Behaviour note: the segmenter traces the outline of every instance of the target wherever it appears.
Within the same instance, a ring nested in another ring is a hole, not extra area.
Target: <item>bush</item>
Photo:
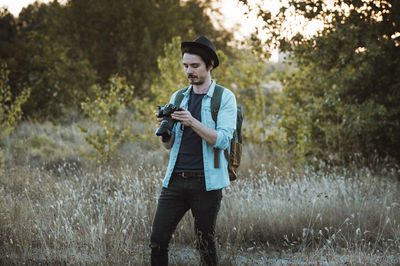
[[[131,133],[131,125],[126,122],[122,126],[116,125],[116,116],[125,108],[125,104],[131,102],[133,98],[134,87],[126,84],[123,79],[115,76],[110,79],[107,89],[96,85],[92,87],[96,98],[92,100],[88,98],[86,101],[81,104],[84,113],[93,121],[99,124],[99,128],[93,131],[93,133],[82,125],[77,125],[85,140],[97,154],[94,156],[88,153],[82,153],[87,157],[100,163],[105,163],[110,162],[116,151],[127,141],[135,141]]]
[[[8,84],[8,80],[9,70],[7,70],[7,65],[2,63],[0,73],[1,77],[0,78],[0,139],[2,142],[4,138],[8,136],[18,123],[21,118],[22,114],[21,106],[26,102],[29,97],[30,93],[30,89],[24,89],[19,96],[12,95],[10,85]],[[4,164],[4,152],[2,148],[0,148],[0,168],[3,168]]]

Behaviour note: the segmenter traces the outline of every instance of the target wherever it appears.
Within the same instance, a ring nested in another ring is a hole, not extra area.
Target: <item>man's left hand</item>
[[[180,122],[181,122],[182,125],[187,126],[191,126],[193,122],[193,118],[194,119],[189,111],[182,107],[181,107],[179,111],[176,111],[171,114],[171,118],[176,120]]]

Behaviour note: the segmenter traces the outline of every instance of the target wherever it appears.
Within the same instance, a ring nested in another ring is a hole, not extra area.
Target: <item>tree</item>
[[[126,78],[129,83],[135,85],[135,96],[142,97],[150,94],[150,82],[158,75],[157,58],[163,51],[163,45],[171,40],[173,36],[180,35],[189,40],[201,34],[216,38],[219,48],[225,48],[232,35],[225,31],[215,29],[206,11],[210,6],[211,0],[192,0],[188,1],[172,0],[151,1],[147,0],[69,0],[63,5],[56,0],[46,4],[34,3],[23,9],[16,19],[6,11],[0,13],[0,25],[5,25],[0,34],[0,54],[11,70],[10,81],[12,88],[32,87],[32,96],[23,107],[24,113],[37,118],[56,118],[61,116],[70,108],[79,108],[79,103],[89,96],[89,88],[94,84],[106,85],[114,73]]]
[[[74,46],[78,48],[82,55],[86,57],[97,71],[101,82],[107,81],[111,75],[116,74],[126,77],[128,81],[134,84],[136,89],[135,94],[139,96],[149,95],[150,82],[157,76],[157,58],[163,51],[164,44],[170,42],[172,37],[181,36],[185,39],[193,40],[197,35],[207,35],[211,37],[217,37],[218,45],[222,48],[227,48],[226,43],[231,39],[231,34],[215,29],[206,13],[210,0],[203,1],[193,0],[188,1],[172,0],[151,1],[147,0],[136,0],[132,1],[118,0],[111,1],[107,0],[69,0],[67,4],[67,17],[68,25],[65,29]]]
[[[221,50],[218,54],[221,62],[223,62],[213,73],[213,77],[217,82],[234,91],[238,105],[242,105],[244,114],[243,136],[246,140],[257,144],[269,141],[269,135],[266,129],[273,127],[274,121],[273,113],[270,111],[273,107],[275,95],[279,92],[280,87],[270,83],[273,77],[274,67],[271,63],[270,65],[261,55],[252,53],[249,49],[235,49],[235,57],[228,57]]]
[[[8,10],[0,8],[0,58],[3,60],[7,58],[10,54],[14,54],[9,52],[13,50],[13,45],[11,41],[10,41],[15,35],[17,30],[16,28],[16,24],[15,19],[12,14],[10,14]]]
[[[14,129],[20,120],[22,115],[22,111],[21,107],[26,101],[29,97],[30,93],[30,89],[24,89],[20,95],[12,95],[10,86],[8,81],[9,71],[5,63],[1,63],[0,76],[0,140],[2,140],[10,134]],[[4,163],[4,152],[0,147],[0,170],[2,170]]]
[[[63,114],[67,108],[78,108],[80,102],[88,96],[88,89],[96,80],[96,74],[87,60],[76,58],[76,51],[68,43],[68,39],[63,34],[63,7],[55,1],[47,5],[35,3],[22,10],[17,20],[13,21],[14,29],[4,41],[4,50],[6,54],[5,59],[11,70],[10,83],[14,89],[27,87],[31,87],[31,97],[23,106],[24,113],[34,118],[56,118]],[[9,15],[5,14],[1,20],[5,20]],[[17,89],[16,93],[20,93]]]
[[[264,45],[277,45],[282,51],[291,53],[291,60],[298,70],[282,76],[283,90],[280,115],[281,119],[280,125],[284,130],[285,140],[294,150],[300,159],[313,157],[324,158],[333,158],[341,161],[358,152],[366,156],[376,152],[382,156],[390,156],[400,160],[400,139],[398,135],[400,128],[400,89],[400,33],[398,27],[400,20],[400,2],[392,0],[347,0],[327,1],[290,0],[275,15],[265,9],[259,12],[265,23],[265,28],[272,42]],[[302,18],[306,23],[317,20],[324,26],[311,37],[299,32],[293,35],[285,35],[283,30],[288,27],[288,21],[294,16]]]

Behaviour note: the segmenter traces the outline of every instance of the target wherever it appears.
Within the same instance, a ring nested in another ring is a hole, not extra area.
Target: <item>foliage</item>
[[[157,106],[162,106],[169,103],[171,95],[176,91],[187,86],[187,81],[182,68],[180,45],[181,41],[181,37],[173,37],[171,42],[164,45],[164,52],[165,56],[159,56],[157,59],[159,74],[154,80],[150,88],[151,92],[150,96],[141,98],[135,98],[136,116],[139,120],[146,122],[145,132],[145,136],[148,141],[155,140],[154,136],[155,124],[156,119],[148,119],[154,117],[154,115],[157,111]]]
[[[81,105],[83,111],[91,120],[99,124],[99,128],[95,129],[93,133],[88,129],[81,125],[77,125],[85,140],[96,152],[96,157],[86,153],[82,154],[90,159],[95,160],[99,163],[106,163],[110,161],[115,153],[121,146],[125,142],[134,140],[130,130],[130,125],[126,122],[121,126],[116,124],[116,117],[120,111],[124,109],[126,104],[132,101],[133,97],[134,89],[133,85],[128,85],[124,79],[114,76],[110,80],[107,88],[102,88],[98,85],[94,85],[92,89],[97,97],[92,100],[88,98]]]
[[[3,41],[0,50],[6,54],[5,58],[13,74],[9,77],[14,88],[31,87],[31,97],[23,107],[24,113],[31,117],[38,118],[47,118],[51,119],[59,117],[69,108],[78,108],[81,101],[88,97],[88,87],[96,81],[96,73],[90,65],[88,60],[77,57],[77,52],[69,43],[69,38],[63,32],[63,7],[56,2],[46,5],[37,3],[30,5],[21,12],[19,17],[9,26],[15,32]],[[12,48],[6,45],[12,43]]]
[[[218,55],[221,63],[219,67],[214,70],[212,74],[216,81],[220,84],[231,89],[235,92],[238,103],[244,105],[245,119],[245,125],[243,131],[244,137],[254,142],[263,142],[266,138],[265,127],[270,126],[272,119],[269,113],[277,87],[267,84],[269,77],[273,70],[272,66],[268,65],[266,61],[246,50],[239,50],[235,51],[236,57],[228,57],[224,52],[219,50]],[[170,43],[164,46],[164,52],[165,56],[160,56],[158,59],[159,76],[155,80],[151,87],[152,97],[141,99],[136,102],[136,106],[142,120],[149,121],[148,118],[155,113],[157,105],[164,105],[169,102],[171,95],[176,91],[189,85],[184,73],[181,59],[182,57],[180,49],[181,37],[174,37]],[[152,135],[154,130],[148,130],[149,136]],[[149,128],[154,128],[152,124]]]
[[[142,91],[146,79],[150,78],[152,71],[157,71],[157,57],[162,51],[164,43],[168,42],[173,36],[179,35],[193,39],[196,33],[206,34],[219,37],[221,45],[231,37],[225,33],[215,30],[212,25],[210,18],[206,15],[205,10],[208,6],[210,1],[187,1],[183,4],[180,0],[169,0],[155,1],[141,0],[131,1],[117,0],[113,1],[103,0],[69,0],[67,6],[67,14],[71,23],[66,29],[71,37],[71,41],[85,53],[92,64],[98,71],[101,80],[107,80],[110,75],[117,73],[122,76],[127,77],[128,81],[133,82],[138,89],[137,94],[146,94],[146,91]]]
[[[161,105],[168,103],[172,94],[179,89],[183,88],[188,86],[188,82],[183,70],[182,57],[180,48],[181,42],[181,37],[174,37],[170,43],[164,45],[164,52],[165,56],[159,56],[157,59],[158,64],[159,76],[151,86],[152,95],[156,95],[155,100],[156,104]]]
[[[2,63],[0,71],[0,140],[2,140],[10,134],[20,120],[22,115],[21,106],[26,102],[30,95],[30,89],[26,89],[22,90],[21,94],[17,96],[12,95],[8,77],[10,72],[7,68],[6,64]],[[0,168],[3,168],[4,162],[4,152],[0,148]]]
[[[258,54],[254,54],[250,51],[245,49],[237,49],[235,52],[236,57],[228,57],[221,51],[217,52],[222,64],[214,71],[213,75],[218,83],[232,90],[235,94],[237,99],[238,105],[242,105],[244,109],[244,118],[243,135],[246,140],[256,143],[261,143],[267,141],[269,136],[267,129],[273,127],[273,114],[270,109],[273,108],[274,99],[280,88],[279,85],[271,82],[273,78],[274,66],[270,64]]]
[[[105,85],[114,73],[126,78],[128,82],[135,85],[135,95],[140,97],[149,95],[150,81],[157,76],[157,57],[162,53],[164,43],[169,42],[173,36],[180,35],[188,39],[192,39],[201,34],[213,37],[221,48],[227,48],[227,44],[231,39],[231,34],[223,30],[215,29],[207,12],[211,7],[211,0],[191,0],[187,1],[173,0],[150,1],[146,0],[127,1],[123,0],[68,0],[62,5],[57,0],[46,4],[37,2],[23,9],[16,19],[6,10],[0,11],[0,55],[8,64],[13,74],[9,77],[13,88],[32,87],[32,96],[24,108],[24,113],[31,117],[57,119],[70,109],[79,107],[79,103],[89,96],[89,88],[91,84]]]
[[[269,37],[282,51],[290,54],[291,63],[295,64],[298,70],[280,76],[283,86],[283,94],[280,100],[280,125],[284,130],[285,142],[292,147],[300,160],[314,157],[335,159],[340,162],[357,152],[367,156],[376,152],[382,156],[390,156],[400,160],[400,139],[398,135],[400,128],[400,95],[399,91],[400,81],[400,33],[397,26],[400,22],[400,1],[349,0],[329,1],[317,1],[293,0],[283,4],[277,15],[265,10],[260,10],[260,15],[264,20]],[[305,33],[287,34],[288,22],[294,16],[307,23],[320,21],[323,27],[311,37]]]

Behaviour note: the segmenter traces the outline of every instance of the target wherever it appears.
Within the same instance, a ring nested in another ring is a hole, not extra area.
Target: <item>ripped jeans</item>
[[[194,218],[194,222],[195,232],[197,236],[197,249],[200,251],[201,265],[217,265],[217,256],[214,236],[217,216],[220,207],[222,196],[222,189],[218,190],[206,191],[204,177],[196,177],[184,178],[173,174],[169,183],[168,189],[163,187],[158,202],[156,213],[153,221],[151,239],[151,265],[168,265],[168,248],[172,235],[183,216],[190,209]]]

